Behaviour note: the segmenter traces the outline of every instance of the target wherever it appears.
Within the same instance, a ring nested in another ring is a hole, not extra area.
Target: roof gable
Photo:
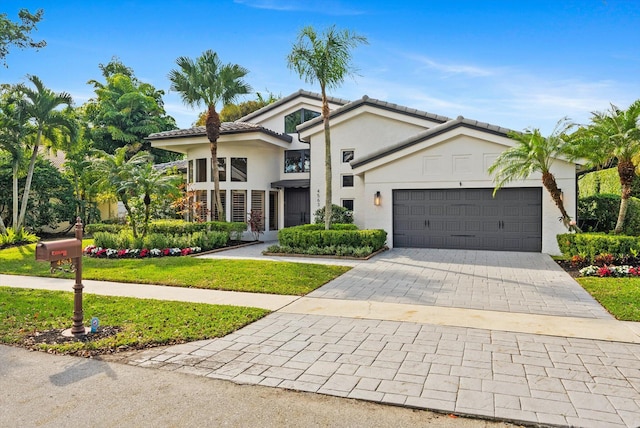
[[[451,120],[447,117],[408,107],[371,98],[365,95],[360,99],[349,103],[335,110],[330,113],[330,119],[334,119],[367,106],[386,112],[417,119],[424,120],[437,124],[441,124]],[[321,125],[322,121],[322,116],[301,124],[297,128],[299,133],[308,131],[317,126]]]

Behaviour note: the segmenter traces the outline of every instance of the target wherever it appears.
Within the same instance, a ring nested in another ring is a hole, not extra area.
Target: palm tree
[[[168,76],[171,83],[170,90],[179,92],[183,102],[192,107],[197,107],[203,104],[208,108],[205,123],[207,137],[210,143],[210,147],[214,186],[214,199],[215,209],[220,219],[224,219],[220,195],[217,155],[217,143],[220,133],[220,119],[216,109],[216,104],[220,103],[224,105],[235,101],[239,95],[247,94],[252,90],[250,86],[242,80],[248,74],[248,70],[236,64],[222,64],[217,54],[213,50],[208,50],[195,60],[185,57],[180,57],[176,60],[179,70],[171,70]]]
[[[24,153],[23,140],[30,130],[23,114],[17,103],[19,96],[15,86],[6,88],[8,89],[2,94],[0,110],[0,150],[7,152],[10,156],[12,169],[12,221],[11,225],[15,228],[18,222],[18,205],[19,201],[18,182],[18,176],[20,167],[24,158]],[[0,234],[6,234],[6,226],[0,216]]]
[[[605,165],[613,160],[617,161],[617,166],[621,189],[621,201],[614,233],[622,233],[632,189],[632,183],[636,173],[633,159],[640,156],[640,99],[629,106],[627,110],[620,109],[612,104],[608,111],[592,113],[591,124],[579,130],[572,136],[572,140],[578,145],[579,152],[594,165],[598,166]]]
[[[32,144],[32,151],[28,169],[18,222],[14,225],[14,229],[20,229],[24,222],[34,169],[40,146],[45,139],[52,142],[58,141],[64,132],[74,140],[77,129],[77,125],[73,118],[57,109],[62,106],[72,107],[72,98],[67,92],[56,93],[45,87],[40,79],[36,76],[28,75],[27,79],[32,83],[35,89],[22,84],[18,85],[19,90],[23,93],[24,97],[19,104],[23,113],[34,125],[36,134]]]
[[[130,203],[130,196],[137,194],[137,169],[139,166],[152,161],[152,156],[147,152],[143,151],[139,151],[129,158],[128,155],[132,147],[127,146],[116,149],[114,154],[112,155],[100,150],[95,150],[96,156],[94,163],[94,167],[99,177],[97,184],[103,188],[105,192],[114,194],[123,204],[127,212],[134,237],[138,238],[138,229],[135,215]]]
[[[327,89],[334,89],[340,86],[346,76],[352,75],[355,71],[351,63],[351,50],[359,45],[368,43],[366,38],[347,30],[337,31],[334,26],[329,27],[322,35],[318,35],[313,27],[307,26],[301,30],[287,58],[289,68],[295,71],[308,83],[313,84],[318,82],[320,86],[322,102],[322,112],[325,141],[325,228],[329,229],[331,220],[332,188],[331,147],[329,120],[330,111],[326,93]]]
[[[175,195],[179,193],[179,185],[181,181],[181,177],[176,175],[169,175],[159,170],[155,169],[151,163],[145,163],[137,171],[135,179],[140,194],[143,194],[143,201],[145,208],[142,230],[142,237],[147,235],[150,218],[152,199],[152,195],[163,195],[161,196]]]
[[[514,180],[526,179],[536,172],[541,172],[543,185],[551,196],[561,213],[561,221],[570,230],[579,230],[566,211],[562,198],[562,193],[557,184],[551,169],[554,159],[568,155],[569,145],[566,140],[566,133],[575,125],[564,118],[557,123],[552,133],[547,137],[542,136],[539,129],[527,129],[524,133],[510,132],[508,136],[516,141],[516,145],[502,152],[489,168],[489,173],[493,175],[495,184],[494,194],[506,184]]]

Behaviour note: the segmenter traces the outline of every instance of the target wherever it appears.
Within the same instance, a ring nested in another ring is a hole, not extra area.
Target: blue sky
[[[354,51],[354,63],[360,75],[347,79],[342,87],[329,94],[352,100],[364,95],[454,118],[459,115],[517,130],[533,127],[549,133],[560,118],[567,116],[579,123],[587,123],[592,111],[603,111],[612,103],[624,108],[640,97],[640,0],[571,0],[385,1],[309,0],[125,1],[25,0],[18,3],[1,1],[0,10],[15,21],[19,7],[46,10],[34,38],[47,40],[47,47],[38,51],[13,49],[7,57],[8,68],[0,68],[0,83],[23,82],[25,74],[37,74],[50,89],[70,92],[78,106],[94,95],[87,80],[102,78],[98,66],[116,56],[135,71],[136,77],[166,91],[165,107],[181,127],[190,127],[199,112],[183,106],[177,94],[169,92],[168,72],[174,68],[177,56],[197,57],[206,49],[214,49],[225,63],[238,63],[251,71],[245,79],[256,91],[284,96],[301,89],[319,91],[287,68],[286,57],[300,29],[309,24],[320,30],[334,24],[339,28],[352,30],[368,38],[369,44]]]

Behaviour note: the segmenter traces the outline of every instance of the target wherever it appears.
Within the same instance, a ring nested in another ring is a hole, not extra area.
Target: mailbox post
[[[73,324],[71,330],[71,334],[76,335],[82,335],[86,334],[86,330],[83,324],[83,297],[82,292],[83,288],[82,281],[82,248],[83,226],[80,217],[77,217],[75,227],[75,239],[71,239],[55,241],[39,242],[36,246],[36,261],[50,261],[52,273],[57,265],[67,260],[71,261],[74,272],[75,270],[74,299]]]

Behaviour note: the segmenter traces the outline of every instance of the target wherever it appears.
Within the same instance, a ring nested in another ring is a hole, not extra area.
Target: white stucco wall
[[[364,204],[366,208],[358,212],[357,221],[362,227],[386,229],[389,234],[388,245],[392,246],[393,224],[393,206],[392,193],[394,189],[419,189],[494,188],[493,181],[487,170],[509,140],[497,136],[493,137],[501,143],[488,141],[477,136],[457,135],[452,138],[442,137],[439,143],[431,146],[420,144],[403,154],[398,153],[395,159],[363,172],[364,190]],[[556,234],[567,232],[559,219],[560,213],[547,191],[542,189],[542,253],[559,254],[556,238]],[[575,217],[575,164],[557,160],[554,164],[552,170],[563,193],[565,207],[570,216]],[[541,174],[535,174],[528,179],[510,183],[504,187],[542,187]],[[382,203],[379,207],[373,205],[373,196],[376,191],[381,191]]]

